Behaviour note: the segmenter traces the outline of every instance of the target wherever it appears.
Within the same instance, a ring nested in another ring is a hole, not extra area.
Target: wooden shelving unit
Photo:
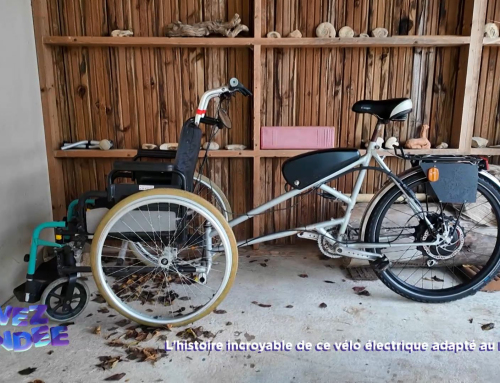
[[[440,150],[417,151],[426,154],[468,154],[492,156],[500,154],[500,149],[471,149],[470,145],[474,127],[483,46],[500,46],[500,39],[487,39],[483,37],[487,6],[487,0],[473,0],[468,9],[473,13],[471,28],[465,28],[467,36],[401,36],[382,39],[378,38],[327,39],[307,38],[296,39],[292,38],[270,39],[262,37],[262,0],[255,0],[253,11],[254,24],[253,29],[254,37],[220,38],[191,38],[135,37],[124,38],[77,36],[51,36],[47,10],[49,0],[34,0],[33,4],[37,46],[47,147],[54,214],[58,217],[65,208],[58,201],[64,201],[64,186],[58,176],[62,170],[61,162],[68,158],[130,158],[136,155],[136,149],[121,149],[106,151],[83,151],[79,150],[65,151],[57,150],[61,142],[59,124],[55,108],[56,98],[51,48],[58,47],[108,47],[125,48],[130,47],[153,48],[245,48],[253,50],[253,99],[252,150],[238,151],[213,151],[208,154],[213,158],[247,158],[253,161],[253,202],[255,206],[261,204],[261,174],[262,158],[288,158],[308,151],[265,151],[260,149],[261,103],[263,95],[261,59],[266,49],[301,48],[380,48],[419,47],[423,48],[438,47],[457,47],[461,49],[459,74],[457,78],[457,92],[453,119],[454,123],[451,144],[454,149]],[[253,229],[255,235],[260,234],[260,220],[257,216],[254,220]],[[389,156],[393,153],[384,151],[380,153]]]

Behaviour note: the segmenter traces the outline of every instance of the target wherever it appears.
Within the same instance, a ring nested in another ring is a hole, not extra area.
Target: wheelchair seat
[[[411,99],[403,98],[394,99],[379,101],[365,100],[355,103],[352,110],[357,113],[367,113],[376,116],[379,120],[383,120],[384,122],[395,121],[405,121],[410,113],[412,112],[413,105]]]

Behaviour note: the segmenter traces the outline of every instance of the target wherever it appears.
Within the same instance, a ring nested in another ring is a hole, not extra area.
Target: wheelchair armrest
[[[143,172],[152,172],[157,173],[168,172],[172,172],[175,170],[174,165],[165,163],[138,162],[124,161],[118,161],[113,164],[113,171],[123,171],[134,172],[138,171]]]

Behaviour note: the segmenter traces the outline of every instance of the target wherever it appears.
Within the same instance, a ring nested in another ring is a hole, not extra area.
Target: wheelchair
[[[117,161],[107,176],[106,191],[87,191],[69,205],[66,217],[61,221],[43,223],[34,230],[30,251],[24,259],[28,264],[27,281],[13,290],[18,301],[47,305],[47,317],[59,322],[69,321],[83,312],[90,299],[89,289],[82,274],[91,272],[101,295],[117,311],[135,322],[151,326],[182,325],[192,322],[211,312],[225,296],[231,287],[237,268],[237,244],[228,222],[233,217],[228,200],[220,188],[203,175],[196,173],[202,137],[200,122],[219,130],[224,127],[220,104],[216,118],[205,117],[204,113],[188,120],[183,124],[177,151],[139,150],[133,161]],[[206,105],[212,98],[228,99],[238,92],[248,96],[252,94],[236,79],[232,79],[230,85],[205,93],[199,105]],[[40,234],[45,229],[54,229],[55,242],[40,239]],[[82,265],[82,257],[90,244],[90,266]],[[173,159],[173,163],[159,162]],[[36,262],[40,255],[44,262]]]

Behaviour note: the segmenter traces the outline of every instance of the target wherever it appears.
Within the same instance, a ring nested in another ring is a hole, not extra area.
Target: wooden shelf
[[[285,48],[283,47],[293,48],[297,47],[304,48],[333,47],[357,47],[361,48],[368,47],[436,47],[459,46],[469,45],[470,41],[470,36],[397,36],[385,38],[335,38],[331,39],[327,38],[280,38],[282,39],[266,38],[256,39],[254,44],[259,44],[264,47],[275,48]]]
[[[44,44],[53,46],[94,47],[148,47],[152,48],[167,47],[192,47],[194,48],[199,47],[203,48],[210,47],[218,48],[223,47],[243,48],[253,46],[254,38],[229,38],[225,37],[215,38],[188,38],[150,37],[104,37],[82,36],[47,36],[42,39]]]
[[[133,149],[113,149],[108,151],[98,150],[88,150],[83,149],[79,150],[54,150],[54,158],[116,158],[131,158],[137,155],[137,150]],[[209,151],[208,157],[213,158],[251,158],[255,157],[255,153],[250,150],[238,151],[220,150],[218,151]],[[205,151],[200,151],[199,157],[201,158],[205,156]]]
[[[500,38],[484,38],[483,41],[483,45],[486,46],[500,46]]]
[[[313,150],[249,150],[239,151],[219,150],[217,151],[209,151],[208,158],[291,158],[305,153],[313,152]],[[54,151],[54,157],[62,159],[67,158],[88,158],[92,159],[105,158],[132,158],[137,154],[137,150],[133,149],[116,149],[107,151],[97,150],[83,150],[66,150],[68,151],[58,150]],[[429,150],[406,150],[405,153],[410,154],[432,154],[436,155],[449,154],[449,155],[464,154],[460,149],[431,149]],[[471,154],[478,155],[500,155],[500,149],[488,148],[484,149],[473,149]],[[377,152],[381,156],[394,156],[394,151],[381,150]],[[205,151],[200,151],[199,158],[205,157]],[[366,150],[359,150],[362,155],[366,154]]]
[[[471,154],[475,155],[494,156],[500,156],[500,148],[474,148],[472,149],[471,150]]]
[[[331,39],[319,38],[283,38],[279,39],[263,38],[227,38],[223,37],[191,38],[145,37],[122,37],[74,36],[47,36],[43,38],[43,43],[50,46],[97,47],[148,47],[152,48],[169,47],[186,47],[199,48],[214,47],[243,48],[258,45],[268,48],[296,48],[341,47],[435,47],[463,46],[470,43],[470,37],[466,36],[399,36],[384,38],[335,38]]]

